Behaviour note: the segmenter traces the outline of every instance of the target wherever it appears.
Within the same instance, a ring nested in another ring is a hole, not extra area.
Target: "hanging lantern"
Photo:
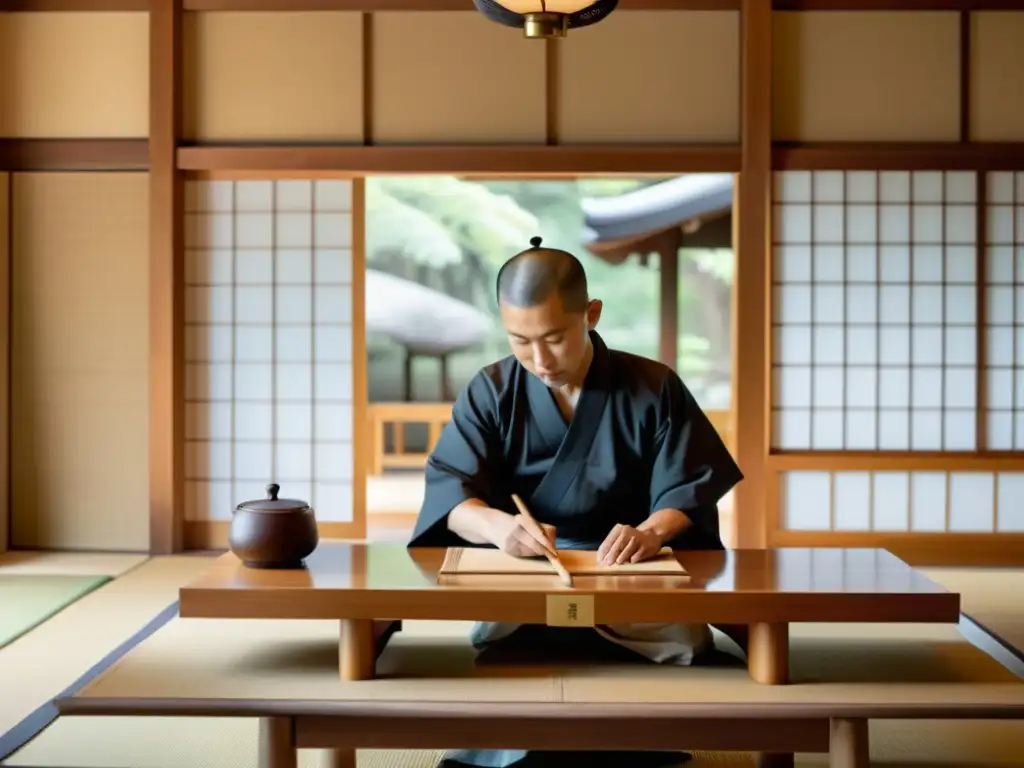
[[[526,38],[547,39],[565,37],[568,30],[592,25],[601,21],[616,9],[619,0],[499,0],[474,0],[475,7],[486,19],[503,25],[522,29]]]

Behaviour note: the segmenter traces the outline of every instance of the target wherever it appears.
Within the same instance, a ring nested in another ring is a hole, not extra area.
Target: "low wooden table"
[[[206,574],[180,590],[180,616],[188,618],[251,619],[329,619],[341,621],[339,663],[342,680],[370,679],[375,675],[376,639],[391,620],[489,621],[572,626],[642,622],[684,622],[749,626],[748,667],[751,678],[762,684],[786,684],[789,680],[789,624],[807,622],[958,623],[961,599],[882,549],[791,549],[676,552],[687,574],[678,576],[630,575],[576,577],[572,588],[563,587],[555,574],[446,577],[443,586],[437,580],[446,549],[407,549],[402,543],[355,543],[324,541],[307,561],[305,570],[264,570],[247,568],[231,553],[221,556]]]
[[[325,749],[328,767],[354,768],[356,748],[424,749],[755,750],[760,768],[793,767],[792,752],[829,752],[831,768],[867,768],[869,720],[981,719],[1024,718],[1024,682],[962,637],[953,626],[799,624],[793,628],[793,685],[760,686],[739,666],[676,667],[639,663],[596,665],[480,665],[467,637],[468,625],[448,622],[409,622],[380,655],[376,680],[340,681],[330,674],[336,633],[331,622],[173,619],[83,688],[56,701],[61,715],[261,718],[260,765],[264,768],[296,768],[296,749]]]

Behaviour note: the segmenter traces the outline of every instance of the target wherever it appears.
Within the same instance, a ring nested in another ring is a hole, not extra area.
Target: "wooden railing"
[[[439,437],[444,426],[451,419],[452,403],[428,402],[392,402],[388,403],[370,403],[367,409],[372,448],[369,470],[370,475],[381,475],[385,469],[416,469],[424,466]],[[416,424],[427,425],[426,451],[422,452],[411,452],[406,450],[406,426]],[[391,451],[386,451],[388,432],[392,440]]]
[[[435,402],[391,402],[368,404],[368,415],[372,449],[369,470],[370,475],[380,475],[387,469],[413,469],[422,468],[440,436],[443,427],[451,418],[452,403]],[[728,411],[708,411],[707,416],[732,451],[733,441],[732,413]],[[406,428],[410,425],[427,425],[426,451],[408,451],[406,444]],[[386,450],[389,433],[391,440],[391,451]]]

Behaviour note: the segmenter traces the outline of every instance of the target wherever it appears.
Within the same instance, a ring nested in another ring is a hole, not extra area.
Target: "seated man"
[[[512,258],[500,270],[497,282],[498,307],[514,353],[480,370],[457,398],[451,417],[427,463],[425,497],[409,546],[494,546],[514,556],[542,556],[542,549],[517,521],[511,495],[518,494],[558,548],[596,549],[604,562],[635,562],[651,557],[666,545],[676,549],[721,549],[717,503],[743,476],[705,414],[675,372],[659,362],[608,348],[595,330],[603,304],[588,295],[586,277],[580,261],[565,251],[542,248],[540,238],[531,239],[532,247]],[[712,645],[709,627],[697,624],[642,624],[597,627],[596,631],[608,641],[658,663],[688,665]],[[473,644],[482,649],[518,636],[537,639],[537,628],[498,623],[476,623],[472,633]],[[449,765],[508,766],[528,757],[524,751],[476,751],[448,753]],[[643,765],[680,763],[681,754],[647,754]],[[640,765],[635,755],[628,764]]]

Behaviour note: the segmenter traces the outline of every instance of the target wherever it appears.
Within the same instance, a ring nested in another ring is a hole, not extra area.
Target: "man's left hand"
[[[659,552],[662,546],[661,538],[652,532],[639,529],[626,525],[618,524],[612,530],[598,549],[598,561],[605,565],[631,563],[635,563],[651,558]]]

